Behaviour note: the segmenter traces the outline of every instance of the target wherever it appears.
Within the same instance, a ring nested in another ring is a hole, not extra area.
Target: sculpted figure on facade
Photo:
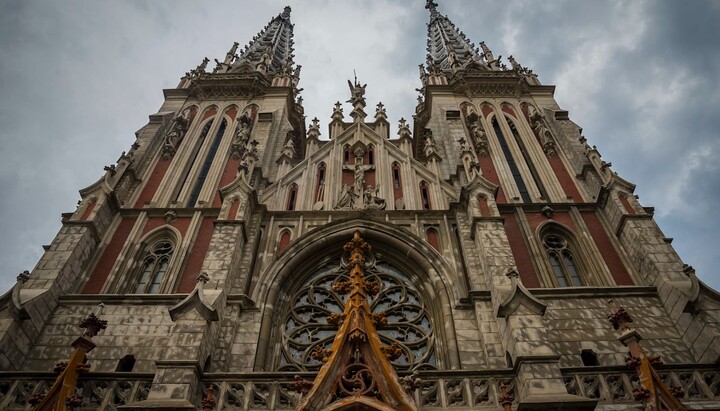
[[[533,130],[546,155],[553,156],[557,154],[554,141],[553,141],[551,133],[545,124],[542,114],[538,111],[532,105],[528,105],[529,119]]]
[[[351,98],[347,102],[351,103],[354,106],[359,103],[364,106],[366,105],[366,101],[364,97],[367,84],[361,85],[357,82],[357,78],[354,83],[348,80],[348,84],[351,92]]]
[[[245,150],[252,130],[252,120],[246,111],[240,117],[238,120],[238,127],[235,133],[230,150],[232,157],[236,159],[240,158]]]
[[[363,194],[363,205],[365,209],[386,209],[386,201],[378,196],[379,191],[379,187],[374,188],[368,184]]]
[[[353,186],[349,185],[343,185],[340,198],[334,208],[336,210],[349,210],[353,208],[354,202],[356,197],[357,197],[354,191]]]
[[[479,119],[477,119],[469,124],[470,133],[475,149],[476,153],[480,156],[485,156],[489,155],[488,139],[483,127]]]
[[[189,110],[187,110],[179,114],[173,119],[169,129],[165,136],[165,139],[162,152],[162,158],[167,160],[173,157],[177,149],[178,144],[184,136],[188,128],[190,120],[189,119]]]

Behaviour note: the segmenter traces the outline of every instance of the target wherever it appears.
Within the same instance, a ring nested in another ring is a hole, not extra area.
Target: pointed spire
[[[473,62],[482,67],[486,67],[481,57],[476,48],[467,38],[463,32],[458,30],[448,17],[440,14],[437,10],[438,5],[432,0],[427,0],[425,8],[430,11],[430,21],[428,25],[427,56],[427,64],[431,73],[437,70],[450,70],[463,68],[467,66]]]
[[[270,74],[280,73],[294,65],[294,56],[293,25],[290,20],[291,7],[287,6],[282,13],[271,20],[267,26],[262,30],[253,39],[241,52],[232,65],[231,70],[244,69]]]

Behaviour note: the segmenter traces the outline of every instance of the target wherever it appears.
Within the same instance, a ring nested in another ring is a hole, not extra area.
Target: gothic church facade
[[[0,298],[0,409],[395,410],[554,410],[720,409],[720,295],[699,282],[691,267],[684,265],[653,219],[653,209],[640,205],[633,193],[634,185],[616,174],[553,98],[554,86],[541,84],[535,74],[510,56],[507,67],[482,41],[478,48],[429,0],[428,60],[420,66],[421,96],[409,122],[401,118],[394,136],[382,103],[369,111],[365,98],[367,84],[350,80],[347,105],[337,103],[326,126],[316,119],[306,122],[299,92],[300,68],[293,60],[293,27],[288,6],[242,50],[236,42],[210,72],[207,59],[184,76],[176,88],[164,90],[164,104],[139,131],[131,149],[94,184],[80,191],[82,199],[75,212],[64,214],[62,228],[32,272],[21,273],[15,286]]]

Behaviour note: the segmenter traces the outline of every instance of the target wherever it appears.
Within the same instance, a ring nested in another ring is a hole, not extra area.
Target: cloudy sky
[[[0,289],[7,289],[21,270],[32,269],[60,226],[60,213],[75,210],[79,189],[91,184],[134,142],[134,134],[161,105],[163,88],[173,88],[185,71],[194,67],[205,57],[222,59],[234,40],[243,46],[286,4],[293,6],[297,62],[303,66],[301,82],[307,115],[328,123],[334,101],[348,99],[347,80],[355,69],[366,88],[369,106],[384,102],[392,124],[413,114],[418,84],[417,65],[424,61],[427,14],[423,0],[394,0],[181,1],[46,1],[4,0],[0,22]],[[637,185],[642,205],[655,207],[657,221],[684,261],[694,266],[702,280],[720,289],[720,220],[713,211],[720,209],[720,52],[720,1],[516,1],[438,0],[440,13],[447,14],[476,43],[484,39],[497,55],[514,55],[519,62],[533,69],[544,84],[555,84],[557,100],[619,174]]]

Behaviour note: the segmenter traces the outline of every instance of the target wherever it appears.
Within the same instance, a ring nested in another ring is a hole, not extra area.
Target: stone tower
[[[653,220],[652,208],[641,206],[633,195],[634,185],[616,174],[553,99],[554,86],[542,85],[532,71],[509,56],[507,65],[482,42],[477,47],[428,0],[427,62],[420,65],[421,94],[411,124],[401,118],[394,136],[383,103],[368,111],[365,94],[378,92],[356,78],[348,82],[349,96],[338,96],[326,129],[317,118],[306,124],[299,87],[300,69],[293,60],[293,27],[288,6],[241,50],[236,42],[212,70],[207,59],[184,76],[176,88],[164,90],[165,102],[138,133],[131,149],[94,184],[80,191],[82,200],[75,212],[64,214],[62,228],[32,272],[21,273],[15,286],[0,298],[0,409],[18,409],[388,410],[633,409],[718,409],[720,405],[720,295],[697,280],[691,267],[684,265]]]

